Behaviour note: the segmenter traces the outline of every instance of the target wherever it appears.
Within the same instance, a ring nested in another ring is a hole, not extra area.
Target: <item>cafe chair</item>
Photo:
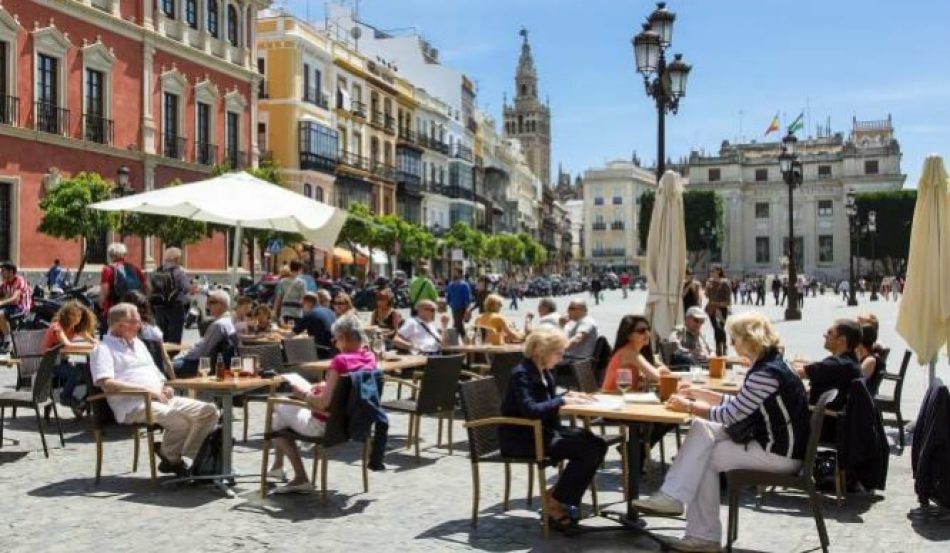
[[[41,357],[37,372],[32,375],[33,385],[31,391],[0,391],[0,448],[3,443],[3,431],[5,411],[6,407],[18,408],[32,408],[34,411],[45,457],[49,458],[43,419],[40,413],[40,406],[50,405],[54,416],[62,447],[65,445],[55,401],[51,398],[53,374],[56,365],[59,359],[59,347],[51,349]]]
[[[743,488],[753,486],[759,487],[778,486],[802,491],[807,493],[813,512],[823,553],[827,553],[830,544],[822,512],[822,497],[817,491],[814,476],[815,460],[827,404],[831,402],[837,394],[837,390],[829,390],[821,395],[811,415],[809,438],[806,447],[802,470],[797,474],[787,474],[743,469],[731,470],[727,472],[729,510],[726,549],[731,552],[733,543],[738,537],[739,491]]]
[[[516,367],[523,361],[524,357],[523,352],[508,352],[504,353],[498,353],[493,355],[491,361],[490,375],[494,378],[495,383],[501,396],[505,395],[512,371]]]
[[[441,447],[443,418],[448,418],[448,447],[449,455],[453,454],[453,428],[456,403],[456,393],[464,363],[464,355],[430,356],[426,367],[418,383],[393,377],[386,377],[385,381],[398,383],[408,387],[414,392],[412,399],[399,399],[381,402],[386,411],[395,411],[409,414],[409,426],[407,438],[407,448],[415,446],[415,457],[419,461],[420,451],[420,420],[425,415],[437,415],[439,419],[437,447]]]
[[[13,357],[17,359],[17,377],[14,390],[19,390],[25,386],[29,387],[40,366],[43,355],[42,341],[46,331],[42,329],[36,330],[14,330],[11,335],[13,350]],[[13,418],[17,417],[15,406],[13,412]]]
[[[347,427],[347,410],[352,384],[350,377],[342,375],[336,383],[328,410],[328,417],[323,435],[317,437],[305,436],[288,429],[276,431],[272,430],[273,411],[276,405],[291,405],[310,410],[309,405],[305,402],[290,398],[273,396],[268,398],[262,452],[260,493],[262,498],[267,495],[267,475],[271,440],[281,437],[313,445],[313,465],[311,475],[311,483],[316,484],[318,465],[323,461],[320,473],[321,500],[326,502],[328,495],[328,464],[327,449],[346,442],[349,438]],[[363,492],[368,493],[368,440],[364,445],[362,470],[363,474]]]
[[[320,360],[316,344],[312,338],[306,337],[302,338],[297,338],[283,339],[281,342],[285,358],[286,364],[291,367],[298,364],[318,361]]]
[[[259,371],[272,371],[279,374],[286,371],[280,343],[257,345],[240,345],[237,349],[238,356],[257,356],[260,362]],[[271,395],[269,390],[264,392],[256,391],[249,392],[240,396],[243,400],[243,442],[246,443],[248,438],[249,406],[251,402],[265,403]]]
[[[898,373],[885,372],[882,378],[882,382],[894,382],[893,392],[890,396],[878,393],[874,397],[875,404],[882,417],[886,412],[895,415],[894,419],[884,419],[884,425],[897,426],[898,432],[900,449],[903,450],[905,443],[904,427],[905,423],[901,413],[901,399],[904,380],[912,355],[911,350],[906,350],[903,357],[900,368]]]

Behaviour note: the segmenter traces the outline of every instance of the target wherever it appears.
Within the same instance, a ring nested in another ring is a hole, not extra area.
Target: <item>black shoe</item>
[[[369,471],[370,470],[376,472],[383,471],[387,468],[386,467],[382,462],[376,463],[372,463],[372,462],[368,464]]]
[[[179,460],[175,463],[163,458],[158,465],[158,471],[165,474],[174,474],[179,477],[184,477],[189,475],[189,470],[187,465],[183,460]]]

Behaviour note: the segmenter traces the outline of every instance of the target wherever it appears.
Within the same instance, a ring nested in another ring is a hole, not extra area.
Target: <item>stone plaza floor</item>
[[[166,487],[149,484],[144,446],[139,471],[131,474],[132,440],[106,443],[102,483],[94,485],[95,446],[83,426],[64,414],[65,449],[61,447],[54,431],[49,432],[50,458],[44,458],[32,415],[21,411],[16,420],[6,419],[0,459],[0,552],[131,551],[430,551],[475,549],[494,552],[525,551],[656,551],[658,546],[648,540],[615,533],[541,539],[537,513],[526,505],[527,472],[522,466],[513,469],[511,510],[502,512],[503,467],[482,467],[481,515],[477,529],[470,526],[471,480],[464,430],[456,417],[454,454],[435,446],[435,418],[422,422],[423,454],[419,462],[404,448],[407,418],[392,414],[386,472],[370,474],[370,493],[362,493],[358,447],[347,445],[331,450],[328,502],[322,503],[320,494],[260,497],[253,476],[237,484],[238,499],[226,499],[214,488],[202,486]],[[833,551],[890,552],[950,551],[950,512],[919,511],[913,488],[909,447],[901,453],[894,447],[885,491],[849,496],[841,507],[828,495],[823,505]],[[768,496],[760,508],[750,492],[743,495],[737,551],[806,551],[820,548],[808,501],[800,494],[778,492]],[[821,334],[833,320],[869,310],[881,319],[881,341],[892,347],[890,370],[896,371],[905,346],[894,330],[896,303],[863,299],[859,307],[847,307],[839,296],[828,295],[805,299],[804,321],[786,323],[770,298],[763,310],[775,321],[789,352],[813,358],[823,355]],[[591,305],[591,314],[613,343],[618,321],[625,314],[642,312],[646,294],[639,291],[624,300],[619,291],[609,291],[600,306]],[[264,405],[251,404],[250,441],[235,445],[235,466],[253,474],[260,469]],[[619,455],[612,449],[598,478],[601,504],[621,501]],[[913,362],[908,372],[903,403],[905,417],[914,418],[927,384],[927,370]],[[680,535],[684,521],[649,518],[649,526],[664,535]],[[662,475],[658,450],[653,451],[654,467],[643,481],[643,494],[655,489]],[[521,324],[526,309],[534,309],[537,301],[527,300],[518,311],[505,311]],[[0,386],[13,386],[15,370],[0,367]],[[948,377],[946,356],[941,356],[937,375]],[[665,444],[668,457],[676,451],[671,437]],[[569,298],[558,298],[559,309],[564,309]],[[609,525],[602,519],[588,522],[592,525]],[[727,509],[723,505],[720,518],[725,522]]]

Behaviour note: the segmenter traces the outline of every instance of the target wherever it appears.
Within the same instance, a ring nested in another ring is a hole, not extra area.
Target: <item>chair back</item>
[[[464,355],[435,356],[429,356],[427,365],[423,371],[420,387],[416,402],[416,406],[418,414],[427,414],[445,412],[454,409],[457,389],[461,372],[464,367]]]
[[[343,376],[337,379],[327,411],[329,416],[326,422],[325,431],[322,443],[323,447],[330,447],[348,441],[348,419],[347,415],[349,398],[352,387],[352,379],[348,376]]]
[[[43,355],[42,344],[46,332],[43,328],[34,330],[17,330],[12,332],[12,341],[14,357],[20,360],[18,367],[18,376],[20,379],[29,378],[36,374],[39,369]]]
[[[238,337],[237,334],[230,334],[227,339],[223,340],[214,347],[210,354],[212,366],[213,367],[217,366],[217,360],[220,356],[226,367],[230,367],[231,360],[234,355],[236,350]]]
[[[665,365],[670,366],[673,364],[673,354],[676,350],[676,344],[666,339],[660,339],[658,342],[658,350],[661,360]]]
[[[99,430],[111,426],[116,425],[117,421],[111,408],[106,398],[92,400],[87,400],[91,410],[91,416],[87,417],[88,423],[92,430]],[[100,394],[104,391],[93,383],[91,374],[91,370],[88,365],[84,365],[85,376],[85,380],[90,383],[90,387],[88,395],[90,397]]]
[[[902,390],[905,377],[912,356],[912,352],[910,350],[906,350],[904,354],[900,368],[896,378],[893,397],[895,402],[900,405]]]
[[[837,394],[837,390],[833,389],[825,392],[820,396],[811,415],[810,424],[810,431],[805,453],[805,458],[803,462],[803,473],[808,481],[814,481],[814,474],[815,460],[820,439],[827,405],[832,402]]]
[[[316,345],[312,338],[307,337],[305,338],[298,338],[284,339],[281,341],[286,362],[290,364],[294,364],[310,362],[319,360]]]
[[[501,417],[501,397],[492,376],[484,379],[476,379],[464,382],[459,385],[459,392],[464,419],[468,422],[494,417]],[[473,460],[499,450],[500,444],[496,425],[467,429],[470,455]]]
[[[593,361],[592,368],[597,379],[597,382],[602,382],[604,374],[610,361],[611,353],[611,346],[606,336],[600,335],[595,343],[592,357]]]
[[[259,371],[272,371],[277,374],[284,372],[283,356],[281,350],[281,345],[276,343],[268,343],[270,344],[252,345],[238,345],[237,352],[239,356],[253,355],[258,357],[260,361]],[[308,342],[313,343],[309,340],[304,341]]]
[[[593,371],[593,362],[589,359],[584,359],[571,362],[571,367],[580,392],[587,393],[595,393],[599,391],[599,386]]]
[[[493,354],[491,362],[490,372],[495,381],[499,394],[502,395],[506,392],[511,373],[522,361],[524,357],[523,352],[507,352],[505,353]]]
[[[146,347],[154,363],[159,370],[163,370],[164,364],[163,351],[164,345],[160,340],[156,340],[140,338],[140,339]]]
[[[57,346],[47,351],[41,358],[40,365],[34,379],[32,388],[34,404],[44,403],[51,398],[53,376],[56,366],[59,361],[59,351],[62,346]]]

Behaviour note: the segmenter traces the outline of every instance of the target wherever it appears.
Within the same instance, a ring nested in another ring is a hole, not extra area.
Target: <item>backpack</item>
[[[219,475],[223,473],[223,432],[222,427],[219,423],[205,438],[201,444],[190,468],[191,476],[204,476]]]
[[[150,301],[153,306],[162,306],[173,305],[178,298],[180,291],[174,278],[174,268],[167,270],[163,268],[158,268],[149,275],[150,290],[151,288]]]
[[[134,267],[126,263],[112,265],[113,269],[113,276],[109,294],[112,305],[118,302],[129,292],[142,289],[142,284]]]

